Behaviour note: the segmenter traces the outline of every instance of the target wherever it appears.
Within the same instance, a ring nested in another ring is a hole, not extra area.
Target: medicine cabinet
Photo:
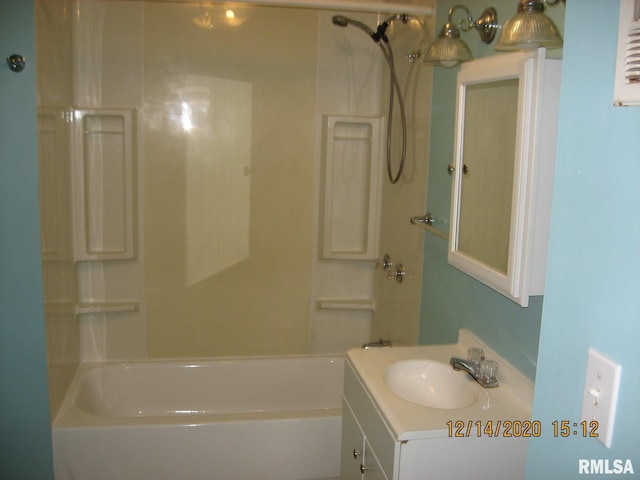
[[[452,200],[448,258],[449,263],[524,307],[528,307],[529,295],[543,295],[555,157],[561,60],[546,59],[544,48],[533,52],[520,52],[486,57],[463,64],[458,74]]]

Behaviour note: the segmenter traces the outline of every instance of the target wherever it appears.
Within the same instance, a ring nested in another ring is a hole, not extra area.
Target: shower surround
[[[232,11],[217,3],[82,1],[38,2],[41,127],[42,158],[56,143],[58,170],[52,173],[44,169],[43,185],[56,184],[46,203],[57,207],[45,209],[44,236],[73,244],[67,257],[72,260],[76,284],[69,280],[66,301],[79,319],[81,360],[339,352],[370,339],[381,326],[373,311],[384,306],[374,295],[374,280],[385,275],[374,269],[376,259],[390,235],[421,245],[422,233],[405,224],[424,199],[426,127],[429,99],[420,66],[405,59],[423,43],[430,20],[393,24],[387,33],[393,42],[400,84],[405,88],[410,138],[405,173],[396,187],[398,199],[411,190],[416,207],[403,200],[405,214],[375,181],[357,183],[355,216],[383,198],[377,218],[338,218],[344,211],[337,210],[330,221],[346,223],[355,239],[368,222],[376,221],[371,234],[380,247],[357,261],[322,256],[323,209],[329,182],[353,193],[350,176],[383,169],[381,155],[364,157],[351,165],[345,162],[337,178],[325,178],[327,118],[376,119],[384,127],[387,108],[388,69],[378,47],[366,35],[331,24],[332,11],[237,4]],[[381,14],[349,12],[358,21],[376,26]],[[420,264],[405,260],[415,277],[413,284],[419,286]],[[61,73],[55,59],[64,58],[72,73]],[[50,304],[61,303],[56,291],[50,290]],[[399,133],[396,125],[392,142],[396,154]],[[58,236],[59,230],[67,230],[71,240]],[[417,326],[417,308],[410,322]],[[71,209],[71,218],[59,218]]]

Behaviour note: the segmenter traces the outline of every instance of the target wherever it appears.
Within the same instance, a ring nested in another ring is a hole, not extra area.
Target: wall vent
[[[614,92],[614,105],[621,106],[640,105],[640,0],[620,0],[620,16],[618,36],[618,44],[616,66],[616,74]]]

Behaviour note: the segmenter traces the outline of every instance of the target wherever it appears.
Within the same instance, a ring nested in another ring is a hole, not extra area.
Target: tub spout
[[[380,348],[389,348],[392,346],[391,341],[387,340],[379,339],[378,341],[370,342],[363,344],[362,347],[363,349]]]

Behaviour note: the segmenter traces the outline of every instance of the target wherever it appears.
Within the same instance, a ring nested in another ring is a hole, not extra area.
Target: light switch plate
[[[589,424],[594,420],[598,422],[597,427],[598,439],[610,448],[613,431],[621,371],[621,366],[594,349],[590,347],[588,355],[587,365],[582,407],[581,420]]]

